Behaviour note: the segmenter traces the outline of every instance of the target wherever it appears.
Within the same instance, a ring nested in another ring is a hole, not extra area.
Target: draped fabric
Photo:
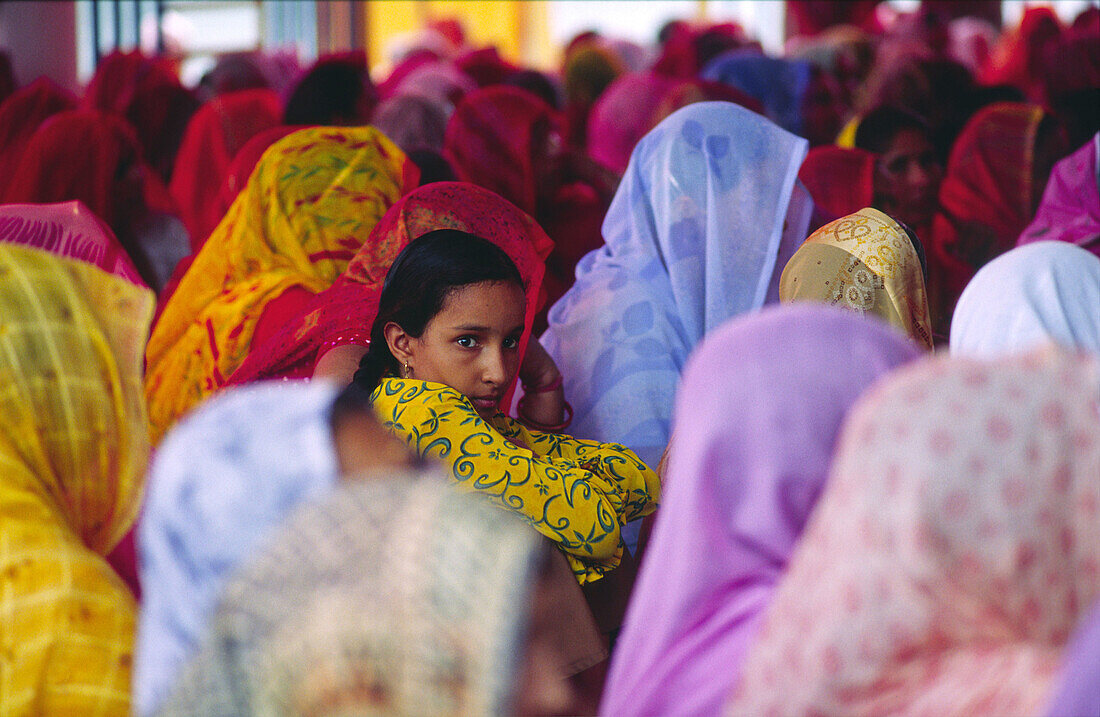
[[[843,417],[859,395],[881,376],[920,353],[905,337],[883,324],[822,306],[769,308],[756,315],[733,320],[707,337],[690,358],[677,398],[674,433],[661,507],[632,599],[604,695],[601,713],[612,715],[716,715],[736,680],[760,621],[825,483]]]
[[[194,655],[213,618],[216,603],[233,573],[250,559],[279,524],[302,503],[325,495],[337,482],[337,466],[329,417],[338,389],[326,383],[281,382],[256,385],[225,392],[211,400],[173,429],[159,447],[150,472],[148,491],[140,528],[141,574],[144,591],[137,642],[133,690],[135,715],[150,715],[160,707],[187,661]]]
[[[679,83],[676,79],[650,72],[624,74],[610,84],[591,109],[588,120],[587,137],[588,153],[592,158],[620,174],[625,172],[635,146],[651,128],[652,108],[656,107],[667,93]]]
[[[57,255],[85,262],[139,285],[145,285],[128,254],[108,226],[79,201],[40,205],[0,205],[0,242],[15,244],[44,250]]]
[[[95,74],[88,84],[81,100],[81,108],[106,112],[123,117],[138,95],[153,88],[169,84],[179,84],[168,62],[164,59],[147,57],[137,50],[130,52],[112,52],[98,61]]]
[[[246,187],[206,242],[163,310],[148,344],[146,390],[154,438],[158,438],[183,413],[222,386],[248,355],[256,323],[268,302],[296,286],[315,294],[331,285],[346,268],[387,208],[416,183],[416,172],[400,151],[373,128],[317,128],[298,131],[276,143],[264,154]]]
[[[267,378],[310,376],[318,357],[326,350],[340,344],[368,344],[384,279],[395,257],[412,240],[436,229],[458,229],[487,239],[505,251],[516,265],[524,281],[526,297],[525,329],[519,347],[521,354],[526,350],[532,320],[541,305],[540,293],[544,272],[544,262],[553,244],[531,217],[500,197],[482,188],[463,183],[434,183],[414,190],[397,202],[378,223],[365,243],[333,286],[304,302],[302,308],[270,339],[255,347],[231,380],[235,384]],[[509,397],[501,403],[507,407]]]
[[[1100,356],[1100,258],[1075,245],[1054,241],[1040,241],[1014,249],[995,259],[978,271],[961,295],[952,320],[950,348],[952,353],[977,358],[992,358],[1025,351],[1050,340],[1065,347],[1086,350]]]
[[[535,167],[533,146],[540,130],[545,134],[558,129],[559,119],[550,106],[529,92],[513,87],[495,86],[468,93],[457,106],[447,125],[444,142],[444,154],[454,169],[459,179],[488,189],[510,201],[523,211],[534,216],[537,210],[539,174],[544,167]]]
[[[809,62],[774,58],[763,55],[754,50],[735,50],[721,55],[710,62],[699,74],[702,78],[730,85],[757,99],[763,104],[766,115],[782,128],[794,134],[802,135],[805,130],[803,107],[804,98],[810,84],[812,66]]]
[[[1100,594],[1100,419],[1095,406],[1100,392],[1100,363],[1095,356],[1051,348],[990,363],[952,357],[932,359],[902,370],[863,397],[846,420],[828,483],[765,618],[728,714],[963,715],[1040,714],[1052,695],[1066,642]]]
[[[348,485],[297,512],[227,586],[210,634],[196,660],[187,669],[161,714],[225,716],[244,714],[509,715],[522,657],[524,633],[531,620],[532,590],[543,555],[537,535],[518,520],[473,498],[459,497],[433,474],[374,480]]]
[[[263,154],[275,142],[292,133],[305,128],[298,126],[286,126],[280,125],[257,133],[238,150],[229,165],[221,182],[221,187],[215,200],[216,207],[209,210],[211,216],[224,217],[235,200],[247,184],[248,180]],[[179,261],[161,292],[161,302],[166,303],[175,290],[196,256],[197,250],[192,248],[192,253]]]
[[[825,146],[810,149],[799,171],[799,177],[814,201],[815,207],[834,218],[841,218],[855,213],[871,205],[874,197],[873,183],[876,158],[874,154],[860,149]]]
[[[806,142],[747,109],[728,103],[694,103],[672,114],[638,144],[603,225],[604,247],[588,254],[577,267],[577,281],[549,312],[549,328],[541,340],[564,376],[565,395],[576,411],[571,430],[577,437],[625,444],[649,465],[656,465],[668,439],[673,393],[687,355],[707,332],[734,316],[778,300],[778,271],[805,234],[813,205],[797,185],[797,171],[806,152]]]
[[[1013,246],[1030,219],[1033,203],[1033,171],[1035,139],[1044,112],[1037,106],[1015,103],[998,103],[979,111],[967,124],[953,146],[939,195],[941,211],[934,219],[929,255],[933,284],[933,310],[940,315],[945,327],[955,302],[968,281],[982,265]]]
[[[657,474],[621,445],[575,439],[569,436],[533,431],[500,413],[487,420],[481,418],[467,397],[445,385],[411,379],[384,378],[370,397],[376,414],[382,424],[420,457],[437,459],[450,466],[452,477],[461,491],[478,493],[499,507],[514,512],[562,549],[580,585],[596,581],[620,565],[624,547],[620,529],[628,522],[652,513],[661,494]]]
[[[875,315],[901,330],[926,349],[933,349],[928,303],[919,255],[904,228],[884,213],[872,208],[864,208],[855,213],[832,222],[815,231],[796,252],[783,269],[779,288],[780,300],[785,303],[808,301],[824,303],[864,315]]]
[[[104,557],[126,533],[139,508],[148,449],[145,412],[141,392],[141,355],[154,303],[150,290],[88,264],[27,247],[0,242],[0,646],[0,712],[7,714],[128,714],[131,655],[136,608],[133,598]]]
[[[1100,161],[1100,132],[1081,148],[1055,165],[1048,181],[1035,217],[1016,241],[1018,246],[1038,241],[1053,240],[1069,242],[1085,248],[1100,257]]]
[[[169,188],[191,237],[192,250],[196,252],[222,218],[223,207],[218,200],[227,171],[236,154],[254,135],[279,125],[282,114],[281,101],[276,93],[267,89],[253,89],[229,93],[210,100],[193,117],[182,140]]]
[[[140,170],[141,161],[140,148],[132,129],[120,118],[97,110],[59,112],[42,124],[31,138],[3,196],[4,204],[51,203],[73,200],[81,201],[118,233],[135,220],[134,202],[143,209],[142,185],[128,182],[125,176],[128,169]],[[141,176],[141,180],[156,181],[151,177]]]
[[[122,244],[147,284],[156,285],[156,274],[148,253],[141,243],[140,228],[153,211],[171,211],[171,201],[161,181],[144,163],[136,136],[126,121],[111,114],[93,110],[77,110],[57,113],[42,124],[28,142],[14,175],[0,199],[3,204],[44,204],[79,200],[108,225]]]
[[[15,175],[27,143],[38,128],[46,119],[60,112],[76,109],[76,98],[43,76],[15,92],[0,104],[0,196],[4,195],[7,186]]]

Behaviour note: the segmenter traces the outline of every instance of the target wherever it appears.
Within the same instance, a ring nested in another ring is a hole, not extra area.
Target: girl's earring
[[[410,378],[412,373],[408,363],[409,362],[405,361],[403,367],[403,378]]]

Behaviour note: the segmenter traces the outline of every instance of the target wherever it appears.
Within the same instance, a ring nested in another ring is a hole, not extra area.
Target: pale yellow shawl
[[[128,715],[135,607],[132,595],[103,558],[129,529],[139,508],[148,449],[146,416],[142,394],[142,354],[155,299],[149,290],[87,264],[20,246],[0,244],[0,715]]]
[[[779,291],[781,302],[809,301],[822,302],[864,314],[872,314],[899,328],[930,351],[932,343],[927,295],[919,257],[904,228],[884,213],[872,208],[866,208],[821,227],[812,234],[791,258],[782,272]]]

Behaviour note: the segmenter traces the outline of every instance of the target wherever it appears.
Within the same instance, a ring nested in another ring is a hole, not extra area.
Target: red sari
[[[488,190],[465,183],[443,182],[418,187],[392,206],[334,285],[303,302],[299,310],[287,318],[281,330],[257,346],[230,379],[230,384],[282,377],[310,377],[317,360],[328,349],[347,344],[368,345],[384,279],[395,257],[411,240],[436,229],[453,228],[474,234],[495,243],[513,259],[524,280],[527,296],[525,329],[519,349],[524,351],[539,303],[545,262],[554,244],[531,217]]]
[[[13,178],[30,138],[44,121],[57,113],[76,108],[76,98],[44,76],[14,93],[0,104],[0,197]]]
[[[195,114],[186,131],[176,161],[169,189],[178,206],[180,215],[190,234],[193,251],[197,251],[224,215],[218,198],[228,169],[238,151],[255,135],[280,124],[282,108],[278,95],[269,89],[254,89],[230,93],[214,98]]]
[[[1034,194],[1033,170],[1036,135],[1044,113],[1038,106],[1016,103],[998,103],[979,111],[967,124],[953,146],[939,196],[941,212],[934,218],[929,255],[929,295],[935,331],[945,333],[956,301],[970,279],[984,264],[1013,247],[1031,219]]]
[[[111,114],[90,110],[60,112],[42,124],[28,143],[19,165],[0,202],[7,204],[44,204],[78,200],[107,223],[125,248],[147,284],[154,284],[153,273],[138,240],[137,229],[150,209],[163,211],[169,209],[169,198],[158,178],[144,165],[138,140],[126,121]]]
[[[799,171],[799,177],[813,198],[815,207],[832,220],[853,214],[873,204],[873,182],[876,157],[873,153],[858,149],[850,149],[832,146],[811,148]]]

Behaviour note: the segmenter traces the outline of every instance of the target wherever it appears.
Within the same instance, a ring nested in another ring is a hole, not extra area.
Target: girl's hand
[[[536,389],[552,385],[560,380],[561,374],[552,358],[541,345],[539,341],[532,336],[529,340],[524,358],[519,371],[519,377],[523,385],[532,389]]]
[[[519,372],[521,382],[530,392],[525,391],[518,408],[518,417],[532,427],[554,430],[563,426],[565,417],[565,401],[561,374],[553,360],[537,340],[532,337],[528,344],[525,356]],[[549,387],[555,387],[550,390],[541,390]]]

